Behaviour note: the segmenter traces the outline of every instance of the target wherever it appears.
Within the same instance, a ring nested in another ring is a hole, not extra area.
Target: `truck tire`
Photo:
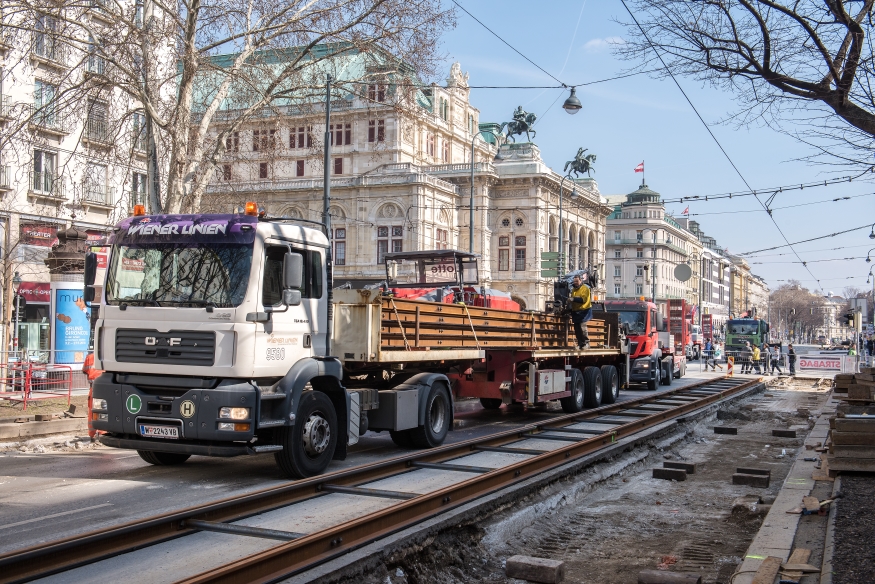
[[[612,365],[605,365],[601,367],[602,389],[601,400],[603,404],[614,404],[619,394],[619,377],[616,367]]]
[[[657,379],[652,379],[647,381],[647,389],[650,391],[656,391],[661,381],[661,372],[662,374],[661,362],[657,360],[653,360],[651,369],[655,374]]]
[[[295,426],[281,428],[281,442],[283,450],[275,453],[275,459],[283,474],[292,478],[307,478],[318,475],[325,471],[333,457],[339,435],[337,416],[330,398],[320,391],[307,391],[302,394],[297,410]]]
[[[584,395],[584,405],[588,408],[595,408],[600,406],[602,402],[603,383],[600,368],[593,366],[589,366],[584,369],[583,373],[585,390]]]
[[[674,361],[670,359],[662,363],[662,385],[666,386],[670,386],[674,377]]]
[[[583,373],[578,369],[572,369],[570,373],[570,386],[571,396],[559,399],[562,410],[568,413],[575,413],[583,410],[585,401],[585,385]]]
[[[496,410],[500,408],[503,402],[500,398],[480,398],[480,402],[483,408],[487,410]]]
[[[168,466],[182,464],[190,458],[190,455],[177,453],[169,453],[138,450],[137,453],[147,463],[158,466]]]
[[[685,373],[685,362],[681,362],[678,368],[678,373],[673,377],[677,379],[682,378]]]
[[[405,448],[413,448],[414,446],[410,435],[411,431],[407,430],[396,431],[390,430],[389,433],[392,440],[398,447]]]
[[[414,446],[421,448],[431,448],[441,445],[445,439],[453,419],[452,405],[447,388],[443,383],[434,383],[431,387],[426,399],[425,418],[423,425],[409,430],[411,440]]]

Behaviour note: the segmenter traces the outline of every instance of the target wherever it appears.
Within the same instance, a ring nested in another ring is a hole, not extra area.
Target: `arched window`
[[[549,251],[554,252],[558,251],[558,244],[557,223],[556,219],[552,216],[549,221]]]

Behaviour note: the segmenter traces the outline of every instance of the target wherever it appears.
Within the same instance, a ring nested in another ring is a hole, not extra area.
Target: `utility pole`
[[[330,179],[331,133],[330,129],[331,111],[331,87],[332,77],[329,73],[326,77],[325,120],[324,142],[323,209],[323,222],[326,236],[329,244],[326,257],[327,291],[327,325],[325,339],[325,357],[331,356],[332,319],[333,315],[333,278],[332,233],[330,213]]]
[[[144,104],[147,157],[147,192],[149,213],[157,214],[163,212],[160,200],[160,180],[157,161],[157,148],[153,126],[153,120],[149,108]],[[154,6],[153,0],[144,0],[143,5],[142,52],[142,68],[144,88],[144,93],[151,98],[149,74],[149,65],[152,61],[152,55],[150,37],[152,33]]]

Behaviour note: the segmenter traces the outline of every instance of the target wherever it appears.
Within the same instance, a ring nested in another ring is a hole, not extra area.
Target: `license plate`
[[[179,439],[179,430],[177,427],[169,426],[161,426],[141,424],[139,427],[141,436],[149,438],[174,439]]]

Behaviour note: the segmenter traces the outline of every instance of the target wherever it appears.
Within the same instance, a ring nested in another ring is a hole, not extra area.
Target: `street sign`
[[[544,260],[558,260],[560,255],[560,252],[542,252],[541,255],[541,259]]]
[[[558,278],[559,274],[558,268],[551,269],[541,269],[541,278]]]
[[[559,277],[559,269],[564,259],[562,254],[559,252],[541,252],[541,278],[555,278]]]

